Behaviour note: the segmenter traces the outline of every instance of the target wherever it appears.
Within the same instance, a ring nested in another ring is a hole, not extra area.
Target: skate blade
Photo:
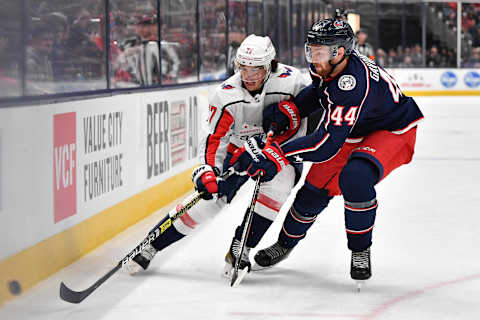
[[[359,293],[364,285],[366,281],[367,280],[355,280],[356,286],[356,292]]]
[[[234,287],[238,286],[242,281],[245,276],[248,272],[248,268],[243,268],[245,269],[239,269],[238,271],[238,275],[235,281],[231,286]]]
[[[256,263],[251,267],[251,271],[252,271],[256,272],[270,269],[274,266],[269,266],[265,267],[261,266]]]
[[[222,277],[226,279],[227,280],[231,281],[234,268],[228,263],[225,263],[225,265],[222,273]]]

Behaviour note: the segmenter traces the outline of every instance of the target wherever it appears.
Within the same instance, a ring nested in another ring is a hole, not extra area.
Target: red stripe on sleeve
[[[227,111],[229,110],[224,109],[220,118],[218,121],[214,131],[212,134],[210,134],[207,140],[206,155],[205,154],[206,163],[215,168],[215,163],[216,153],[220,144],[220,140],[226,135],[233,123],[234,119],[232,115]]]

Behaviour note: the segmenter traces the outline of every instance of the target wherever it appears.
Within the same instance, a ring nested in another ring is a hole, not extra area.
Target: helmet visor
[[[262,80],[265,78],[267,72],[264,66],[251,66],[237,65],[237,71],[240,72],[241,76],[241,80],[245,82],[254,82]]]
[[[330,61],[333,57],[333,49],[331,46],[321,45],[313,45],[306,43],[305,46],[305,55],[307,62],[312,63],[322,63]]]

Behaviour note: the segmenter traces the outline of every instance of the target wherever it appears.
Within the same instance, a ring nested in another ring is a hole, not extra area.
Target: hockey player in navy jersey
[[[132,274],[147,268],[156,253],[189,234],[200,224],[216,214],[230,202],[238,190],[249,178],[244,172],[250,163],[246,156],[250,150],[243,147],[245,141],[254,136],[265,136],[265,132],[262,128],[262,112],[265,106],[293,98],[309,83],[296,68],[279,63],[275,58],[275,49],[269,37],[250,35],[242,43],[237,51],[235,61],[237,72],[216,88],[209,98],[209,115],[207,120],[210,131],[201,144],[203,148],[200,160],[202,164],[192,172],[192,180],[197,191],[204,192],[204,199],[194,206],[131,261],[128,267]],[[255,247],[271,224],[293,187],[295,179],[295,169],[289,165],[270,182],[261,185],[253,217],[254,226],[250,229],[246,248],[240,262],[240,268],[250,270],[250,261],[248,256],[250,248]],[[243,226],[239,226],[236,231],[229,250],[226,256],[225,276],[230,277],[232,269],[239,254],[239,244]],[[299,116],[293,115],[294,121],[288,125],[289,129],[274,139],[280,144],[295,135],[305,135],[306,125],[301,123]],[[225,180],[219,178],[220,173],[233,166],[239,172]],[[290,102],[286,101],[280,108],[291,116]],[[162,225],[169,217],[165,217],[158,225]]]
[[[293,99],[302,118],[323,110],[322,120],[314,133],[287,142],[283,146],[267,145],[260,151],[264,156],[249,168],[249,175],[264,170],[264,181],[281,171],[285,164],[306,161],[314,162],[306,179],[285,219],[277,243],[257,253],[254,258],[258,265],[265,267],[271,266],[286,258],[298,242],[303,239],[316,218],[328,204],[333,196],[342,194],[344,199],[345,223],[348,247],[351,251],[351,277],[356,280],[365,280],[371,277],[370,249],[377,206],[375,185],[396,168],[411,161],[414,151],[417,124],[422,120],[423,116],[414,100],[404,95],[393,78],[383,69],[367,57],[358,54],[352,49],[354,34],[348,23],[340,20],[326,19],[314,23],[308,32],[305,47],[306,60],[310,63],[310,74],[314,82]],[[263,127],[270,127],[273,123],[277,130],[282,130],[289,122],[288,117],[278,109],[281,103],[271,105],[264,109]]]

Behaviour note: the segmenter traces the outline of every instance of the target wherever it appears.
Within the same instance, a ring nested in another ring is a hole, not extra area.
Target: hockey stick
[[[169,228],[173,225],[174,222],[200,201],[203,194],[203,192],[195,192],[179,211],[176,211],[176,208],[172,209],[168,214],[170,218],[161,225],[150,232],[144,240],[138,245],[127,255],[112,269],[88,288],[82,291],[76,291],[72,290],[65,285],[62,281],[60,287],[60,298],[66,302],[75,303],[80,303],[115,273],[129,262],[149,244],[157,238]],[[219,177],[225,179],[229,177],[235,173],[235,166],[232,166]]]
[[[253,216],[256,201],[258,196],[260,184],[261,174],[258,174],[255,184],[254,190],[248,211],[246,212],[246,216],[244,217],[245,221],[244,227],[242,231],[242,235],[240,241],[240,250],[239,255],[236,259],[231,281],[231,287],[236,286],[242,281],[244,276],[248,272],[248,268],[244,268],[247,270],[242,270],[242,273],[239,277],[239,270],[240,262],[242,255],[245,250],[248,234],[251,224]]]
[[[248,271],[248,268],[243,269],[239,275],[239,269],[241,258],[246,246],[248,235],[251,225],[256,202],[258,197],[260,185],[260,180],[264,173],[260,172],[257,176],[256,180],[253,194],[250,203],[250,205],[244,217],[245,224],[244,225],[240,241],[240,250],[239,255],[236,259],[231,281],[231,287],[239,285]],[[267,144],[270,142],[273,136],[273,128],[271,128],[267,134]]]

